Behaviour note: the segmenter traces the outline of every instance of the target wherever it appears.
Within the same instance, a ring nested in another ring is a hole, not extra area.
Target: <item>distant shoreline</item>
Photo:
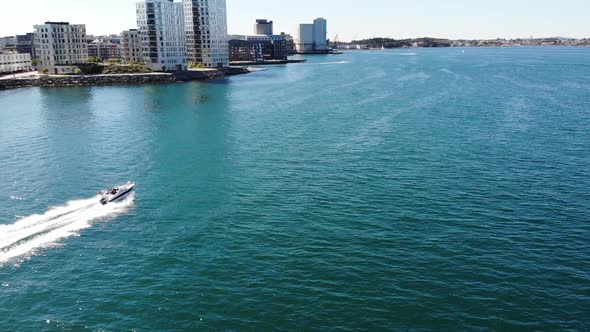
[[[553,38],[527,39],[503,39],[481,40],[474,40],[462,39],[454,40],[439,38],[423,37],[425,38],[409,39],[375,38],[359,40],[355,40],[348,43],[334,43],[340,49],[379,49],[383,48],[387,49],[404,48],[425,48],[448,47],[506,47],[521,46],[525,47],[538,46],[590,46],[590,38],[583,39]]]
[[[590,45],[510,45],[506,46],[447,46],[425,47],[419,47],[421,46],[413,47],[406,47],[384,48],[362,48],[358,49],[354,48],[344,49],[339,49],[337,50],[345,52],[348,51],[364,51],[387,50],[402,50],[431,49],[435,49],[458,48],[473,48],[475,49],[492,48],[548,48],[552,47],[559,48],[590,48]]]

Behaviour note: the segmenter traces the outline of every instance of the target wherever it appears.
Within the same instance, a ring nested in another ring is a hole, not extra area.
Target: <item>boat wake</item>
[[[343,61],[325,62],[309,63],[309,65],[328,65],[343,64],[347,64],[350,62],[348,61],[343,60]]]
[[[33,256],[41,249],[56,246],[59,241],[69,237],[78,235],[80,230],[91,227],[93,223],[120,215],[128,211],[133,205],[135,195],[132,193],[123,201],[116,203],[112,203],[102,206],[98,197],[67,202],[64,206],[55,207],[42,214],[23,218],[13,224],[7,225],[0,225],[0,266],[18,258],[27,258]]]
[[[373,53],[376,54],[380,55],[395,56],[413,56],[417,55],[417,53],[401,52],[394,53],[390,52],[384,52],[382,53]]]

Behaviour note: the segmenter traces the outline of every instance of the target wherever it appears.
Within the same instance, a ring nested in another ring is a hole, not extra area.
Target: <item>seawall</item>
[[[158,84],[193,81],[199,81],[211,79],[222,78],[228,76],[249,73],[248,69],[242,68],[226,68],[218,70],[213,70],[191,71],[172,73],[123,74],[93,75],[65,75],[61,76],[47,75],[36,78],[17,78],[0,80],[0,90],[27,87],[64,87],[87,86],[125,85]]]
[[[280,65],[298,63],[303,63],[307,61],[306,59],[290,59],[288,60],[266,60],[262,62],[252,61],[234,61],[230,62],[230,65],[235,66],[255,66],[276,65]]]

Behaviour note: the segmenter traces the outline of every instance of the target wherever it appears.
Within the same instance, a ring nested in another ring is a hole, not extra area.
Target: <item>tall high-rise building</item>
[[[313,24],[299,24],[296,29],[294,40],[296,51],[300,53],[323,53],[328,51],[327,32],[327,21],[321,17],[314,20]]]
[[[296,51],[301,53],[308,52],[312,52],[314,49],[314,24],[299,24],[296,29],[294,40]]]
[[[183,8],[182,3],[171,0],[147,0],[137,3],[137,22],[142,52],[142,57],[148,67],[153,70],[171,71],[186,70],[188,66],[186,54],[186,40],[185,36]]]
[[[266,19],[257,19],[256,22],[254,29],[254,34],[259,35],[264,35],[269,36],[273,35],[273,21],[269,21]]]
[[[313,27],[315,51],[324,51],[328,49],[327,36],[327,21],[323,18],[318,18],[314,20]]]
[[[183,0],[184,8],[184,19],[185,25],[188,62],[192,64],[201,64],[206,67],[225,67],[229,66],[229,51],[227,29],[227,21],[226,0]]]
[[[84,24],[71,25],[67,22],[47,22],[42,25],[35,25],[35,38],[34,42],[36,55],[38,59],[38,66],[39,70],[56,74],[73,73],[79,64],[84,64],[88,62],[88,50],[86,40],[86,28]]]

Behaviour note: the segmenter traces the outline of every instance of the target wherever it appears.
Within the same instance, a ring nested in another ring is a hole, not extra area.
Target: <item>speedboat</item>
[[[127,184],[119,186],[114,187],[106,191],[99,192],[100,197],[100,202],[103,206],[109,203],[118,201],[122,199],[132,192],[135,186],[135,183],[129,182]]]

